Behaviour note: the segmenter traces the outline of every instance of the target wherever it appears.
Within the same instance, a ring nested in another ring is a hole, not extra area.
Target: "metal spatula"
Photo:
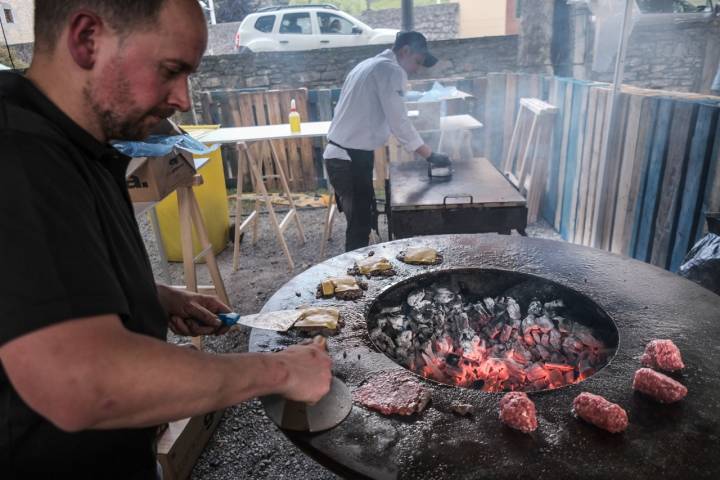
[[[257,328],[285,332],[296,323],[305,311],[301,309],[283,310],[242,316],[236,313],[222,313],[217,315],[224,325],[229,326],[241,325],[253,328]]]

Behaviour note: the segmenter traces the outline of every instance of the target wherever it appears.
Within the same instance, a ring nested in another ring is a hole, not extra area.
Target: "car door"
[[[319,48],[326,48],[362,45],[368,43],[362,31],[357,24],[346,17],[338,14],[325,11],[316,12],[319,35]]]
[[[313,32],[310,12],[306,11],[300,12],[292,12],[284,13],[280,22],[277,36],[279,44],[279,50],[285,51],[309,50],[307,49],[317,48],[313,43]]]

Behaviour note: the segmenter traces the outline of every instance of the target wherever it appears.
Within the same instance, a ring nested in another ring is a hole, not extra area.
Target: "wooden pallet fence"
[[[703,191],[704,184],[703,180],[709,169],[709,161],[714,145],[711,136],[715,134],[718,116],[718,108],[700,104],[697,109],[697,113],[694,131],[691,135],[684,181],[682,187],[678,189],[679,201],[677,219],[672,250],[669,254],[670,270],[677,271],[686,254],[695,242],[696,233],[698,226],[696,222],[705,223],[698,214],[702,212]],[[714,142],[719,142],[716,137]]]
[[[636,239],[633,246],[632,256],[640,260],[649,262],[652,249],[652,239],[654,235],[654,223],[658,210],[658,202],[661,191],[661,185],[671,123],[673,107],[673,100],[665,99],[659,102],[657,116],[654,120],[655,126],[652,138],[652,143],[648,153],[648,165],[644,177],[644,184],[643,195],[638,199],[640,212],[638,221]]]
[[[644,174],[647,169],[648,156],[651,146],[659,102],[656,98],[633,95],[630,99],[626,125],[627,127],[623,148],[618,187],[611,247],[612,252],[629,256],[633,253],[633,238],[637,231],[634,226],[638,225],[640,209],[638,205],[638,199],[644,194]]]
[[[707,213],[716,212],[720,212],[720,119],[716,118],[716,125],[714,137],[715,141],[710,159],[710,163],[707,174],[705,178],[704,192],[702,206],[697,218],[696,223],[695,241],[699,240],[703,235],[707,233],[707,227],[704,216]]]
[[[339,99],[340,89],[317,89],[308,91],[308,112],[310,121],[331,121],[333,117],[335,107]],[[320,173],[320,177],[323,181],[319,186],[328,188],[329,184],[325,172],[322,157],[326,143],[326,139],[317,137],[312,139],[313,151],[316,170]]]
[[[557,228],[565,240],[630,256],[676,272],[691,247],[705,232],[704,214],[720,209],[720,99],[701,95],[623,87],[617,98],[614,118],[611,120],[613,97],[610,85],[563,78],[551,78],[549,82],[549,102],[560,107],[556,125],[549,177],[541,209],[542,216]],[[502,84],[501,79],[489,79],[488,83]],[[503,96],[498,94],[489,97],[488,102]],[[491,149],[500,150],[498,141]]]
[[[565,109],[561,107],[565,104],[565,89],[558,77],[555,77],[550,80],[549,91],[549,103],[559,107],[558,113],[556,115],[551,152],[548,169],[549,168],[548,179],[543,196],[543,200],[541,204],[541,214],[544,219],[552,219],[549,223],[554,224],[558,201],[559,163],[558,163],[560,148],[562,141]]]
[[[549,84],[544,84],[543,77],[536,74],[510,73],[488,73],[485,83],[473,82],[469,85],[483,85],[485,92],[483,110],[484,115],[477,117],[484,123],[485,139],[484,154],[498,169],[507,154],[520,103],[520,98],[533,97],[548,101]],[[481,98],[476,94],[476,98]]]
[[[629,250],[635,258],[651,262],[659,267],[677,271],[689,249],[705,232],[705,214],[720,209],[720,197],[717,193],[720,183],[716,177],[719,161],[718,120],[720,116],[720,104],[699,99],[657,95],[659,105],[656,117],[651,149],[648,155],[644,183],[641,187],[637,207],[639,215]]]
[[[691,127],[696,111],[697,106],[690,102],[674,102],[666,158],[662,176],[657,214],[654,220],[654,232],[650,257],[650,262],[665,269],[668,265],[668,259],[674,235],[674,229],[677,218],[677,210],[682,178],[686,169],[688,140],[691,134]]]
[[[565,78],[512,73],[491,73],[486,76],[467,80],[463,87],[477,98],[472,114],[485,124],[479,150],[499,168],[509,148],[520,97],[537,96],[560,108],[555,123],[547,184],[543,193],[540,214],[567,240],[629,256],[675,271],[693,244],[706,233],[705,213],[720,211],[720,98],[697,94],[645,89],[623,85],[615,104],[615,118],[611,119],[614,100],[610,84]]]

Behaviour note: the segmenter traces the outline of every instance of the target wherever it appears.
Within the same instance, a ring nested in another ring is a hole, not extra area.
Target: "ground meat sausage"
[[[657,339],[649,342],[645,349],[644,353],[641,358],[641,363],[644,367],[648,367],[671,372],[685,368],[680,351],[676,345],[670,340],[665,339],[661,340]]]
[[[422,411],[430,400],[430,392],[422,386],[415,375],[405,370],[395,370],[388,372],[383,372],[372,377],[369,381],[353,392],[353,399],[364,406],[387,415],[393,414],[408,415]]]
[[[686,396],[688,391],[686,387],[680,383],[664,374],[648,368],[641,368],[634,374],[633,385],[633,389],[647,395],[660,403],[673,403],[681,400]]]
[[[628,425],[628,417],[626,411],[620,406],[605,399],[604,397],[586,392],[583,392],[574,399],[573,404],[573,412],[582,419],[596,426],[612,433],[616,433],[624,431]]]
[[[525,392],[509,392],[500,401],[499,410],[499,414],[501,421],[510,427],[521,431],[525,433],[529,433],[537,429],[538,425],[535,405]]]

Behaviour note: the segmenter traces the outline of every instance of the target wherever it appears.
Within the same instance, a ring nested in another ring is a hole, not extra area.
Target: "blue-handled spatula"
[[[235,312],[227,313],[221,313],[217,315],[224,325],[231,326],[241,325],[253,328],[257,328],[284,332],[294,325],[301,317],[305,313],[301,308],[294,310],[285,310],[247,315],[241,315]]]

